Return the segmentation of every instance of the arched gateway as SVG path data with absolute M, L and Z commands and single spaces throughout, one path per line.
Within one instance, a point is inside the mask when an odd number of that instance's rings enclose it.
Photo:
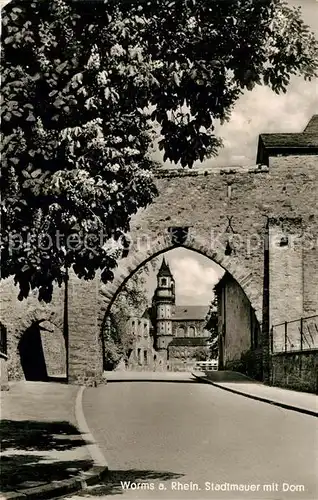
M 269 371 L 269 330 L 271 325 L 316 314 L 318 310 L 318 250 L 317 246 L 318 224 L 318 116 L 314 116 L 302 134 L 265 134 L 260 136 L 256 166 L 219 169 L 215 170 L 158 170 L 156 177 L 159 195 L 147 209 L 140 210 L 132 220 L 128 256 L 121 259 L 113 281 L 103 286 L 97 278 L 92 285 L 72 278 L 70 297 L 70 356 L 69 360 L 70 380 L 81 381 L 100 377 L 102 370 L 102 352 L 100 338 L 100 329 L 104 317 L 122 286 L 136 270 L 153 257 L 169 249 L 180 246 L 196 251 L 212 259 L 232 275 L 242 288 L 249 300 L 258 320 L 262 325 L 262 339 L 264 378 L 268 381 Z
M 222 266 L 239 284 L 248 298 L 262 329 L 261 338 L 264 380 L 269 382 L 270 368 L 269 332 L 272 325 L 316 314 L 318 310 L 318 155 L 318 115 L 313 117 L 303 133 L 295 134 L 265 134 L 260 136 L 255 166 L 206 170 L 158 170 L 156 177 L 159 195 L 149 207 L 140 211 L 132 218 L 130 238 L 131 243 L 128 255 L 120 260 L 113 282 L 103 286 L 98 278 L 90 282 L 81 281 L 74 276 L 70 277 L 68 294 L 69 336 L 69 381 L 79 383 L 89 383 L 100 380 L 102 373 L 102 349 L 100 332 L 103 320 L 120 289 L 133 273 L 151 258 L 169 249 L 180 246 L 199 252 Z

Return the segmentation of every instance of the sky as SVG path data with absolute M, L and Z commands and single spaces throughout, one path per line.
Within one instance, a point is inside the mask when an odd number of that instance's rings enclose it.
M 181 248 L 168 251 L 156 258 L 156 270 L 150 272 L 150 276 L 148 279 L 148 295 L 150 300 L 152 298 L 157 282 L 156 276 L 161 264 L 163 256 L 169 264 L 169 265 L 175 281 L 176 301 L 176 305 L 209 305 L 213 297 L 212 291 L 214 284 L 218 282 L 223 275 L 225 270 L 208 258 L 191 250 Z
M 230 122 L 215 131 L 224 139 L 224 147 L 216 159 L 208 160 L 203 163 L 205 168 L 234 165 L 251 165 L 255 164 L 258 139 L 259 133 L 290 132 L 299 132 L 303 130 L 313 114 L 318 114 L 318 81 L 306 82 L 300 78 L 291 78 L 291 83 L 286 94 L 277 95 L 266 87 L 256 87 L 250 92 L 246 92 L 238 101 L 232 114 Z M 209 304 L 212 298 L 212 288 L 222 275 L 222 271 L 219 266 L 207 258 L 185 249 L 176 249 L 166 254 L 176 281 L 177 300 L 180 305 L 196 304 L 201 305 Z M 301 6 L 304 20 L 315 33 L 318 39 L 318 0 L 289 0 L 289 4 L 296 6 Z M 150 293 L 153 293 L 154 279 L 150 283 Z M 157 152 L 157 160 L 163 158 Z M 172 165 L 168 162 L 164 165 L 168 168 Z
M 238 101 L 233 111 L 229 123 L 216 129 L 216 133 L 223 138 L 224 146 L 217 158 L 205 161 L 203 165 L 207 168 L 234 165 L 254 165 L 259 133 L 288 132 L 298 132 L 302 131 L 313 114 L 318 113 L 318 81 L 306 82 L 300 78 L 294 77 L 286 94 L 277 95 L 268 88 L 259 86 L 254 88 L 252 92 L 246 92 Z M 212 299 L 212 288 L 219 279 L 223 272 L 219 266 L 207 258 L 189 250 L 181 249 L 176 249 L 165 254 L 169 261 L 170 266 L 175 278 L 178 304 L 183 305 L 195 304 L 200 305 L 209 304 Z M 315 33 L 318 39 L 318 0 L 288 0 L 289 5 L 301 6 L 304 20 Z M 148 284 L 148 290 L 150 298 L 154 290 L 156 281 L 155 274 L 151 273 Z M 162 155 L 158 150 L 154 155 L 157 160 L 162 161 Z M 6 4 L 9 0 L 0 0 L 0 7 Z M 168 162 L 164 165 L 168 168 L 172 166 Z
M 222 126 L 216 126 L 215 134 L 223 138 L 224 145 L 217 158 L 208 160 L 202 163 L 195 164 L 207 168 L 235 165 L 254 165 L 256 160 L 258 137 L 260 133 L 289 132 L 299 132 L 303 130 L 314 113 L 318 113 L 318 88 L 317 81 L 306 82 L 301 78 L 293 77 L 291 81 L 289 88 L 286 94 L 277 95 L 267 87 L 257 86 L 251 92 L 246 91 L 237 102 L 229 122 Z M 287 0 L 291 6 L 301 6 L 304 21 L 318 37 L 318 0 Z M 162 153 L 156 150 L 154 157 L 162 163 Z M 172 163 L 166 161 L 164 165 L 168 168 L 175 167 Z

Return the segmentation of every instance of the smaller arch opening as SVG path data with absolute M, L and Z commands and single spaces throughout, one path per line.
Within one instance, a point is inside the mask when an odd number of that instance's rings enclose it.
M 29 381 L 53 381 L 66 382 L 66 351 L 65 340 L 62 331 L 49 321 L 35 321 L 23 332 L 18 345 L 18 350 L 21 366 L 25 379 Z
M 184 337 L 185 335 L 185 328 L 183 326 L 179 326 L 177 329 L 176 336 L 179 337 Z
M 191 337 L 195 337 L 196 335 L 196 330 L 194 326 L 189 326 L 188 332 L 188 336 Z
M 26 329 L 21 338 L 18 345 L 18 349 L 20 357 L 21 366 L 26 380 L 29 381 L 48 381 L 48 376 L 41 338 L 39 322 L 33 322 L 31 326 Z

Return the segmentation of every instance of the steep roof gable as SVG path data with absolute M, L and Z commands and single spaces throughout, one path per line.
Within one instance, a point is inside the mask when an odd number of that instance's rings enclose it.
M 166 261 L 165 258 L 163 258 L 160 269 L 159 268 L 158 276 L 163 276 L 172 277 L 172 273 L 171 273 L 169 265 Z

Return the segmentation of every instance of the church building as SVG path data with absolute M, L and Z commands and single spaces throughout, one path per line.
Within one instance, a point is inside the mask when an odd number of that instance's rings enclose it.
M 173 371 L 179 371 L 192 369 L 196 361 L 201 359 L 208 354 L 208 348 L 209 332 L 205 330 L 209 306 L 181 305 L 176 305 L 175 281 L 168 263 L 163 259 L 157 277 L 157 285 L 152 300 L 152 306 L 146 310 L 140 322 L 149 321 L 149 330 L 153 348 L 152 363 L 149 359 L 149 351 L 147 355 L 147 362 L 145 366 L 140 357 L 141 348 L 138 341 L 141 335 L 137 335 L 135 346 L 136 352 L 133 356 L 134 361 L 138 360 L 138 365 L 144 369 L 165 369 Z M 136 369 L 136 361 L 132 368 Z

